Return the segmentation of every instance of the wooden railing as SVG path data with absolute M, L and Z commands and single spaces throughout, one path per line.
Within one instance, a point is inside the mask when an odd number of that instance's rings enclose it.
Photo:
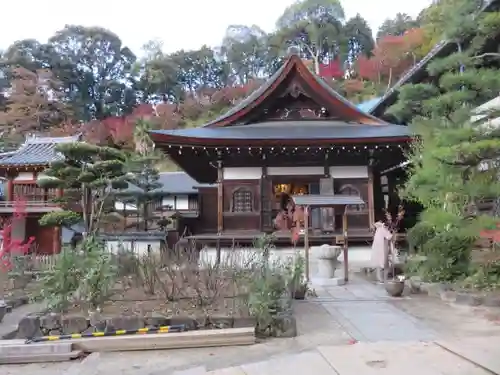
M 20 204 L 27 206 L 25 207 L 56 207 L 59 206 L 55 203 L 51 201 L 24 201 Z M 0 207 L 6 207 L 10 208 L 11 207 L 13 208 L 19 205 L 20 203 L 16 201 L 0 201 Z

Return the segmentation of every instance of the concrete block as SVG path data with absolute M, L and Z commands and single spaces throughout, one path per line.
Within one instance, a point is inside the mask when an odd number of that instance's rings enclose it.
M 81 357 L 83 355 L 83 351 L 73 351 L 68 353 L 39 354 L 31 355 L 33 354 L 25 355 L 19 355 L 4 357 L 0 356 L 0 365 L 5 364 L 20 364 L 35 363 L 58 362 L 62 362 L 71 360 L 77 358 Z

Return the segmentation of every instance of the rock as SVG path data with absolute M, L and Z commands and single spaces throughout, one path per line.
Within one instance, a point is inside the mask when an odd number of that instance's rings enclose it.
M 256 319 L 253 317 L 236 317 L 238 318 L 234 318 L 233 327 L 234 328 L 240 328 L 255 327 L 256 325 Z
M 170 319 L 167 317 L 163 315 L 156 312 L 152 312 L 147 315 L 146 316 L 144 320 L 145 321 L 145 325 L 151 328 L 153 327 L 155 328 L 163 326 L 168 326 L 169 324 Z
M 409 284 L 410 291 L 411 293 L 416 294 L 422 292 L 421 288 L 422 284 L 421 278 L 417 276 L 412 276 L 407 280 L 408 286 Z
M 461 305 L 474 306 L 478 306 L 482 304 L 483 298 L 482 296 L 472 294 L 468 293 L 457 293 L 456 295 L 456 299 L 454 302 L 457 304 Z
M 22 339 L 29 339 L 42 336 L 42 333 L 40 327 L 40 317 L 36 315 L 29 315 L 22 318 L 18 325 L 17 338 Z
M 107 322 L 106 324 L 106 319 L 98 312 L 94 311 L 89 314 L 89 323 L 92 328 L 92 332 L 104 332 L 106 328 Z
M 0 321 L 1 323 L 6 314 L 8 309 L 8 305 L 2 300 L 0 300 Z
M 195 319 L 188 317 L 178 316 L 173 317 L 169 318 L 169 324 L 167 325 L 184 325 L 186 330 L 195 330 L 199 329 L 200 325 L 198 321 Z
M 442 301 L 452 303 L 456 301 L 457 293 L 453 291 L 441 291 L 440 293 L 440 297 Z
M 208 317 L 209 325 L 212 328 L 219 329 L 232 328 L 234 325 L 234 320 L 232 317 L 222 316 L 210 316 Z
M 84 332 L 89 326 L 89 321 L 83 316 L 77 315 L 72 316 L 65 316 L 62 320 L 62 332 L 65 334 L 74 334 Z
M 272 330 L 272 335 L 275 337 L 286 338 L 297 337 L 297 326 L 295 317 L 289 314 L 283 314 L 276 317 L 274 322 L 274 326 Z
M 52 330 L 61 328 L 61 315 L 56 313 L 49 313 L 45 315 L 43 315 L 40 319 L 40 325 L 42 329 Z
M 500 307 L 500 296 L 496 295 L 488 295 L 484 297 L 483 301 L 483 305 L 489 307 Z
M 110 318 L 106 320 L 106 327 L 105 331 L 108 332 L 118 330 L 137 330 L 145 327 L 144 320 L 142 317 L 135 315 L 131 315 L 129 316 L 119 316 Z
M 447 284 L 435 283 L 422 283 L 421 286 L 421 290 L 428 294 L 428 295 L 432 297 L 436 297 L 440 298 L 440 296 L 441 292 L 448 291 L 452 290 L 451 286 Z

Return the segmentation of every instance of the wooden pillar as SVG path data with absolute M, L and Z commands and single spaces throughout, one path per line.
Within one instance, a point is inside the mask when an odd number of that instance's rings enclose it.
M 310 278 L 309 263 L 309 221 L 310 207 L 305 205 L 304 210 L 304 240 L 305 262 L 305 272 L 306 282 L 309 282 Z
M 223 231 L 223 210 L 224 206 L 223 197 L 223 165 L 221 160 L 218 160 L 217 163 L 217 226 L 218 234 L 221 234 Z
M 373 167 L 369 165 L 368 170 L 368 208 L 369 224 L 369 228 L 372 228 L 375 222 L 374 200 L 374 178 Z
M 345 282 L 348 282 L 349 277 L 348 272 L 349 268 L 348 261 L 348 231 L 347 210 L 348 210 L 347 206 L 344 206 L 343 209 L 342 222 L 343 240 L 343 244 L 344 274 L 344 278 Z
M 12 201 L 14 198 L 14 188 L 13 179 L 15 179 L 11 176 L 8 177 L 7 185 L 6 200 L 8 201 Z

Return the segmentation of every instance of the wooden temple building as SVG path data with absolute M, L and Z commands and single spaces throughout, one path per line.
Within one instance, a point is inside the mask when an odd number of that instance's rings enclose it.
M 250 243 L 262 233 L 274 233 L 278 239 L 290 243 L 290 230 L 277 221 L 286 210 L 291 196 L 303 194 L 331 195 L 335 194 L 360 196 L 365 203 L 348 207 L 349 237 L 351 241 L 371 241 L 371 226 L 397 198 L 395 193 L 397 177 L 391 171 L 404 160 L 404 151 L 411 139 L 407 126 L 394 125 L 360 110 L 337 93 L 322 79 L 313 74 L 297 55 L 292 54 L 272 77 L 256 91 L 222 116 L 199 128 L 151 131 L 156 147 L 161 149 L 190 176 L 204 186 L 199 186 L 199 217 L 192 224 L 190 238 L 204 242 Z M 311 211 L 309 226 L 312 230 L 311 243 L 326 243 L 341 232 L 341 213 L 331 208 L 317 208 Z
M 0 204 L 0 221 L 11 223 L 11 239 L 24 243 L 32 236 L 35 240 L 32 250 L 42 254 L 49 254 L 61 251 L 61 245 L 64 240 L 63 229 L 58 227 L 44 227 L 39 224 L 39 220 L 45 213 L 61 209 L 54 203 L 54 199 L 62 195 L 61 189 L 52 189 L 42 188 L 37 185 L 37 181 L 52 162 L 59 160 L 62 156 L 56 150 L 57 144 L 78 141 L 80 137 L 44 137 L 28 136 L 24 144 L 16 151 L 0 154 L 0 175 L 3 180 L 3 192 Z

